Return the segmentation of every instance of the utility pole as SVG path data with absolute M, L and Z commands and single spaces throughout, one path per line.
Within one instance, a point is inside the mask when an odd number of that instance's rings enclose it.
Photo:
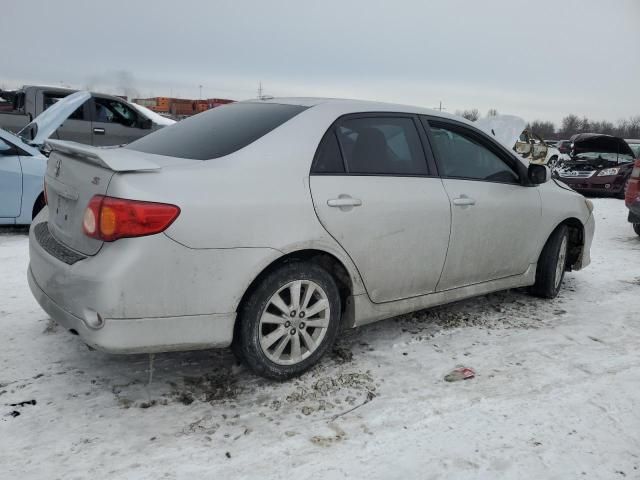
M 199 85 L 199 100 L 203 99 L 202 98 L 202 91 L 203 85 Z
M 440 101 L 439 104 L 439 106 L 435 107 L 432 108 L 435 110 L 437 110 L 442 111 L 447 109 L 442 106 L 442 101 Z
M 261 99 L 263 95 L 263 90 L 261 81 L 259 81 L 258 92 L 258 99 Z

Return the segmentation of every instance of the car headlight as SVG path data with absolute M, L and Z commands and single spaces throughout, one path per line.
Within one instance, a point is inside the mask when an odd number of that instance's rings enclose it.
M 586 198 L 585 199 L 585 203 L 590 213 L 592 213 L 594 209 L 594 205 L 592 201 Z
M 602 170 L 596 175 L 599 176 L 608 176 L 617 175 L 620 169 L 621 168 L 609 168 Z

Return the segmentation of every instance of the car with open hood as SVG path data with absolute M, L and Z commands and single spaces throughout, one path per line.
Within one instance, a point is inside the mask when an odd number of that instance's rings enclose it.
M 33 219 L 45 205 L 45 194 L 43 188 L 43 182 L 47 159 L 45 154 L 41 150 L 45 141 L 72 113 L 90 97 L 89 92 L 76 92 L 60 101 L 45 111 L 16 134 L 0 129 L 0 225 L 15 224 L 30 224 Z
M 542 165 L 546 165 L 550 168 L 553 168 L 558 160 L 560 153 L 557 148 L 549 144 L 541 137 L 525 128 L 526 124 L 525 120 L 520 117 L 512 115 L 496 115 L 478 119 L 475 123 L 476 126 L 491 135 L 495 136 L 502 144 L 511 149 L 527 162 Z
M 551 181 L 547 166 L 528 164 L 495 139 L 503 136 L 498 126 L 488 135 L 470 122 L 442 112 L 410 106 L 351 100 L 294 98 L 253 100 L 220 106 L 153 133 L 124 147 L 103 149 L 53 139 L 45 179 L 49 204 L 35 219 L 30 230 L 29 288 L 41 306 L 53 319 L 94 348 L 113 353 L 155 352 L 232 346 L 236 354 L 256 373 L 274 379 L 287 379 L 314 366 L 344 329 L 502 289 L 526 287 L 535 295 L 551 299 L 558 294 L 566 271 L 588 266 L 594 229 L 593 204 L 561 183 Z
M 609 135 L 588 133 L 574 135 L 571 139 L 571 147 L 569 158 L 560 162 L 553 172 L 554 177 L 562 181 L 575 190 L 584 193 L 613 195 L 623 198 L 625 194 L 625 189 L 631 174 L 635 157 L 634 153 L 627 142 L 621 138 Z

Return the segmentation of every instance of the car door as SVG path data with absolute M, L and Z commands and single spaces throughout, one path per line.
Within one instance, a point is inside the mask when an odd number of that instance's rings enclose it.
M 0 138 L 0 223 L 7 223 L 6 220 L 20 216 L 22 194 L 22 172 L 20 160 L 17 149 L 11 144 Z
M 441 181 L 435 174 L 435 166 L 430 151 L 423 148 L 424 133 L 419 128 L 417 116 L 407 115 L 382 114 L 351 115 L 340 118 L 325 134 L 317 151 L 310 177 L 310 185 L 315 210 L 321 223 L 352 258 L 362 277 L 371 301 L 379 303 L 426 294 L 435 290 L 443 268 L 449 239 L 450 221 L 449 201 Z
M 150 128 L 141 128 L 144 122 L 137 112 L 123 102 L 113 98 L 94 96 L 93 101 L 93 114 L 92 123 L 93 145 L 98 146 L 106 146 L 127 144 L 151 132 L 150 125 L 144 125 Z
M 67 140 L 90 145 L 92 142 L 91 119 L 91 113 L 90 109 L 91 99 L 89 99 L 84 104 L 77 108 L 51 136 L 51 138 L 63 140 Z M 44 111 L 68 95 L 58 92 L 46 92 L 43 95 Z
M 541 218 L 541 199 L 536 187 L 527 185 L 523 178 L 527 170 L 521 162 L 483 133 L 457 122 L 423 118 L 433 147 L 440 175 L 451 204 L 452 218 L 450 243 L 441 279 L 437 287 L 439 291 L 465 286 L 524 273 L 533 261 Z

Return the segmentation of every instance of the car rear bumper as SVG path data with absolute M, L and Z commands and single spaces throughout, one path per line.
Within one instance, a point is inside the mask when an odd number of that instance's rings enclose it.
M 29 284 L 36 300 L 55 321 L 77 334 L 88 344 L 97 349 L 114 353 L 135 353 L 225 347 L 231 344 L 237 307 L 242 296 L 253 279 L 273 258 L 273 250 L 260 248 L 242 249 L 189 249 L 162 234 L 108 243 L 94 256 L 85 256 L 72 251 L 49 236 L 43 236 L 41 224 L 47 219 L 45 213 L 35 218 L 30 231 Z
M 28 281 L 32 293 L 45 312 L 60 325 L 78 336 L 89 346 L 108 353 L 147 353 L 177 350 L 190 350 L 206 348 L 225 347 L 231 343 L 236 313 L 167 317 L 119 319 L 102 319 L 98 328 L 92 324 L 93 316 L 88 312 L 89 318 L 82 318 L 65 310 L 47 295 L 37 283 L 30 268 L 28 274 Z

